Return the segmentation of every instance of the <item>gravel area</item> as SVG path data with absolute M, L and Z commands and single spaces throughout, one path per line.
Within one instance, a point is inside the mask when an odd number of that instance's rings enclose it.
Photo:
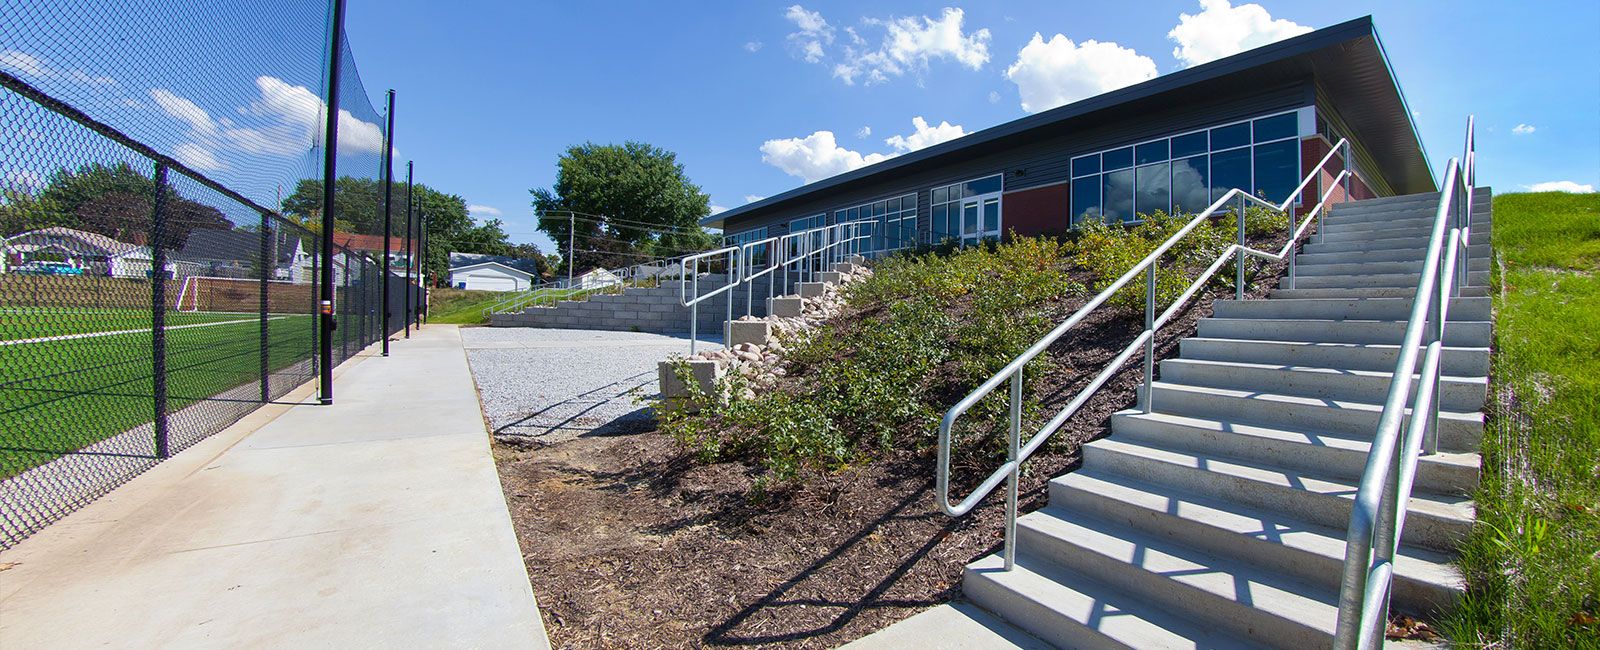
M 688 355 L 688 338 L 648 333 L 557 329 L 462 327 L 461 335 L 490 430 L 501 441 L 539 446 L 591 435 L 613 435 L 650 430 L 654 420 L 645 402 L 658 396 L 657 363 L 673 354 Z M 719 343 L 708 343 L 702 338 L 699 349 L 721 349 Z

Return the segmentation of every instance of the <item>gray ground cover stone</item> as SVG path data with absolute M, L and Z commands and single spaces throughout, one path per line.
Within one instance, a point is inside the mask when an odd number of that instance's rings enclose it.
M 491 433 L 507 441 L 549 444 L 587 435 L 614 435 L 646 430 L 654 420 L 645 402 L 657 398 L 657 363 L 673 354 L 686 355 L 689 347 L 687 337 L 634 332 L 523 328 L 462 328 L 461 334 Z M 700 350 L 721 348 L 702 339 Z

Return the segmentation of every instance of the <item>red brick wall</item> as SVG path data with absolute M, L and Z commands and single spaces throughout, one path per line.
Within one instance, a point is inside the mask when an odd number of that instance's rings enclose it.
M 1052 185 L 1003 193 L 1002 198 L 1002 212 L 1003 228 L 1007 237 L 1013 232 L 1021 236 L 1054 235 L 1063 233 L 1069 228 L 1070 189 L 1067 183 Z
M 1318 182 L 1308 186 L 1303 195 L 1304 199 L 1297 213 L 1306 214 L 1315 206 L 1334 179 L 1343 169 L 1343 157 L 1336 154 L 1320 172 Z M 1307 173 L 1314 168 L 1329 151 L 1332 145 L 1323 136 L 1313 136 L 1302 140 L 1302 173 Z M 1351 182 L 1350 197 L 1346 197 L 1342 187 L 1333 190 L 1329 197 L 1330 206 L 1349 199 L 1354 200 L 1376 198 L 1370 188 L 1356 176 Z

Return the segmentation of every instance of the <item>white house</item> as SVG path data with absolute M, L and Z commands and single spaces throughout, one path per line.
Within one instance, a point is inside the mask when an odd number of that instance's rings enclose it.
M 483 262 L 450 269 L 450 286 L 460 289 L 494 291 L 522 291 L 530 288 L 534 276 L 524 271 L 496 262 Z

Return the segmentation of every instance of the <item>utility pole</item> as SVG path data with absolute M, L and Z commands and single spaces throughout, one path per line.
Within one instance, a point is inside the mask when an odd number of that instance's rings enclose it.
M 575 253 L 574 249 L 575 235 L 575 213 L 569 211 L 569 242 L 568 271 L 568 283 L 567 287 L 569 291 L 573 288 L 573 270 L 575 263 Z
M 342 55 L 342 36 L 345 13 L 345 0 L 331 0 L 331 20 L 328 46 L 326 131 L 323 141 L 324 165 L 323 209 L 321 230 L 322 276 L 320 286 L 319 318 L 322 326 L 319 344 L 320 361 L 319 402 L 325 405 L 333 404 L 332 333 L 337 325 L 334 316 L 334 275 L 335 267 L 333 258 L 335 217 L 335 195 L 340 84 Z

